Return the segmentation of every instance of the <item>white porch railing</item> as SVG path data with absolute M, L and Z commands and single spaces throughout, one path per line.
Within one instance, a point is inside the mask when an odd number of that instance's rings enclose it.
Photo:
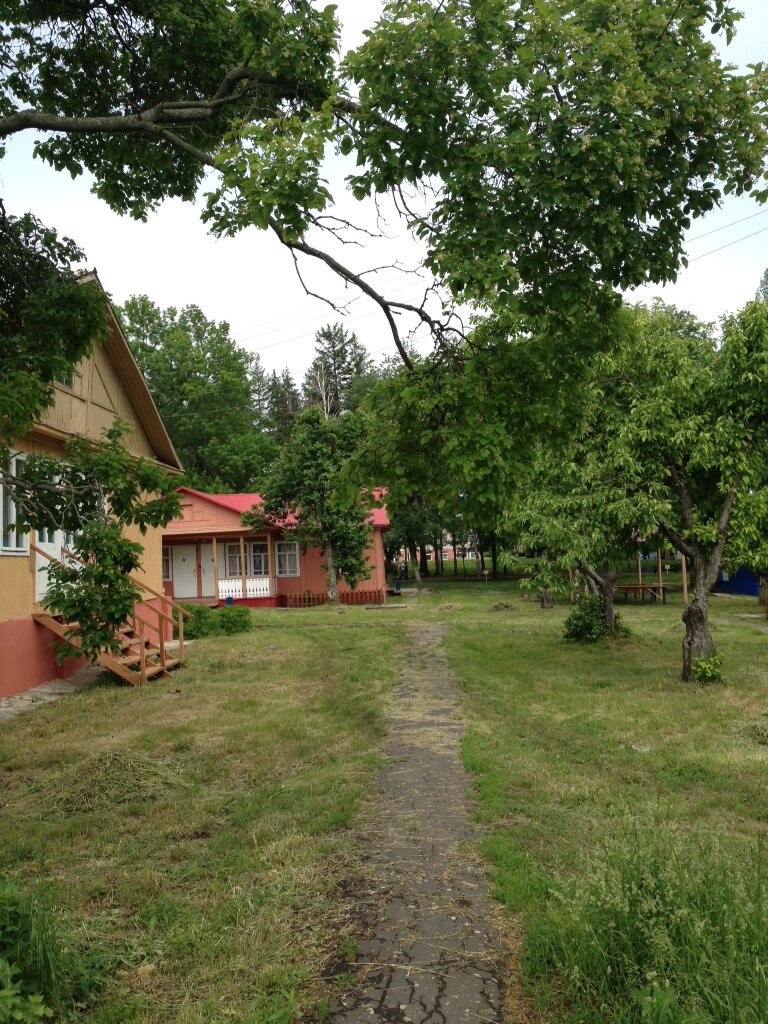
M 270 581 L 268 577 L 246 578 L 246 598 L 259 598 L 271 596 Z M 241 579 L 220 579 L 218 582 L 219 598 L 223 600 L 228 598 L 239 599 L 243 597 Z

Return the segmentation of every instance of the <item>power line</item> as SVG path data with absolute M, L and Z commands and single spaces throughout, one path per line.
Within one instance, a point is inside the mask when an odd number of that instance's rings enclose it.
M 740 238 L 736 239 L 717 248 L 696 256 L 688 261 L 689 264 L 696 261 L 725 249 L 738 243 L 765 232 L 768 231 L 768 227 L 765 227 Z
M 686 240 L 687 244 L 707 237 L 711 235 L 725 230 L 731 227 L 750 220 L 768 213 L 768 206 L 746 217 L 730 222 L 730 223 L 695 236 Z

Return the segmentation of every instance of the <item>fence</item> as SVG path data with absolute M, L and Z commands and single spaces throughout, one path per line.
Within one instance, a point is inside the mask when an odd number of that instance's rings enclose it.
M 348 591 L 340 592 L 338 596 L 340 604 L 361 606 L 383 604 L 385 599 L 384 590 L 372 591 Z M 284 607 L 293 608 L 303 608 L 319 606 L 328 603 L 328 599 L 326 593 L 318 593 L 306 592 L 302 594 L 281 595 L 281 603 Z

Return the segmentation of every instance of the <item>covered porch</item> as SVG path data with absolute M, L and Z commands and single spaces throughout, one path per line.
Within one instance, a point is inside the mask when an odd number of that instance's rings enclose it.
M 176 600 L 215 605 L 236 602 L 240 604 L 269 607 L 277 605 L 277 571 L 274 535 L 268 532 L 253 534 L 228 532 L 219 534 L 166 538 L 163 547 L 163 580 L 166 594 Z

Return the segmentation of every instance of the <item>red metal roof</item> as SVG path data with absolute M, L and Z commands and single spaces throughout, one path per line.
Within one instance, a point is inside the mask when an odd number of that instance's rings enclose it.
M 240 514 L 250 510 L 253 506 L 262 504 L 262 499 L 260 495 L 255 493 L 245 494 L 212 494 L 200 491 L 187 487 L 179 487 L 178 492 L 184 492 Z M 372 509 L 371 519 L 373 528 L 388 529 L 390 525 L 387 513 L 386 507 L 376 507 Z M 377 490 L 374 494 L 378 500 L 386 492 Z M 290 520 L 283 524 L 290 526 Z

